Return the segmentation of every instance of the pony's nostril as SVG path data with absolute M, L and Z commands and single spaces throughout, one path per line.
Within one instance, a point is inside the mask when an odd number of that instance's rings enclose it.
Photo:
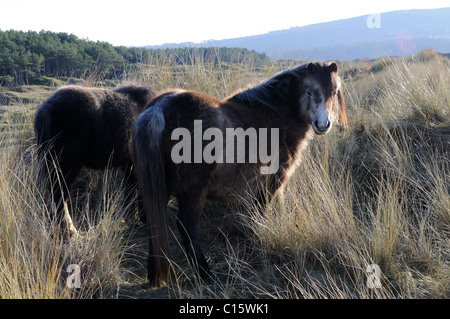
M 319 125 L 318 120 L 314 120 L 316 121 L 313 121 L 313 125 L 315 128 L 319 128 Z
M 318 127 L 320 131 L 325 131 L 329 129 L 331 124 L 332 123 L 328 120 L 326 121 L 318 122 Z
M 322 133 L 326 132 L 330 129 L 331 125 L 331 123 L 329 120 L 325 121 L 314 120 L 312 123 L 313 126 L 316 133 Z

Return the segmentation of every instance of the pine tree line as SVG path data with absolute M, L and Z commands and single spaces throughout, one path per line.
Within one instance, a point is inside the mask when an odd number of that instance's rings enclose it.
M 201 48 L 159 49 L 155 50 L 139 48 L 116 47 L 106 42 L 92 41 L 81 39 L 72 34 L 43 31 L 39 32 L 31 31 L 26 32 L 13 30 L 5 31 L 0 31 L 0 83 L 15 84 L 30 84 L 36 82 L 41 76 L 60 77 L 80 77 L 88 75 L 93 72 L 100 74 L 105 78 L 117 78 L 123 75 L 130 66 L 139 63 L 148 63 L 152 61 L 158 61 L 162 58 L 169 58 L 178 64 L 192 64 L 200 61 L 213 63 L 217 61 L 235 63 L 251 60 L 250 62 L 256 65 L 267 63 L 270 59 L 265 55 L 239 48 Z

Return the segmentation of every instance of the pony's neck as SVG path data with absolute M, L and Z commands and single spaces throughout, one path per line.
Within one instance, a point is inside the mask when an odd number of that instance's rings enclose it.
M 250 108 L 267 108 L 273 111 L 278 114 L 280 114 L 280 110 L 278 104 L 277 106 L 273 94 L 270 89 L 271 89 L 270 79 L 267 81 L 263 82 L 256 86 L 243 91 L 238 93 L 231 97 L 228 101 L 231 101 L 246 105 Z

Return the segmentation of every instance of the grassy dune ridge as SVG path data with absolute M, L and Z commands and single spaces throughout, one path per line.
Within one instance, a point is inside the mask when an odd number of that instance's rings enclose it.
M 145 228 L 133 215 L 133 207 L 125 207 L 120 172 L 111 169 L 101 172 L 84 170 L 77 180 L 72 195 L 70 208 L 80 235 L 69 242 L 62 241 L 53 235 L 54 225 L 50 225 L 43 191 L 45 181 L 38 178 L 38 162 L 33 136 L 33 118 L 35 110 L 63 80 L 52 82 L 58 84 L 46 88 L 36 87 L 23 89 L 11 105 L 0 107 L 0 298 L 126 298 L 130 297 L 171 298 L 251 298 L 448 298 L 450 294 L 449 250 L 450 234 L 450 61 L 430 50 L 407 58 L 387 58 L 374 61 L 342 62 L 340 68 L 348 110 L 349 130 L 338 125 L 325 137 L 315 139 L 304 154 L 304 160 L 287 187 L 284 204 L 273 203 L 262 217 L 249 205 L 238 206 L 224 203 L 207 203 L 200 226 L 202 246 L 217 277 L 217 282 L 203 283 L 194 277 L 181 248 L 175 223 L 176 201 L 171 202 L 168 211 L 173 257 L 178 280 L 176 285 L 154 289 L 146 283 L 146 253 L 148 240 Z M 193 55 L 193 63 L 178 65 L 171 60 L 160 59 L 139 65 L 122 80 L 113 82 L 91 77 L 78 82 L 86 86 L 114 87 L 131 83 L 150 86 L 159 91 L 177 87 L 199 90 L 222 99 L 249 84 L 255 84 L 283 69 L 295 66 L 295 62 L 278 62 L 258 68 L 245 60 L 240 65 L 219 62 L 209 63 Z M 72 263 L 80 268 L 81 288 L 71 289 L 67 284 Z M 13 88 L 2 87 L 0 93 L 19 92 Z M 33 90 L 31 100 L 22 96 Z M 372 280 L 379 269 L 379 282 Z M 370 282 L 380 288 L 370 288 Z

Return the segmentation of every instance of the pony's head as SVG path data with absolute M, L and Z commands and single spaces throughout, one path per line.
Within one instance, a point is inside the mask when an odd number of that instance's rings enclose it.
M 339 115 L 345 128 L 347 125 L 347 120 L 345 110 L 345 104 L 341 87 L 341 80 L 338 74 L 338 68 L 337 64 L 333 62 L 328 64 L 318 62 L 309 64 L 300 69 L 303 76 L 302 85 L 303 90 L 300 99 L 300 116 L 308 121 L 311 125 L 315 133 L 321 135 L 328 133 L 331 128 L 333 123 Z

